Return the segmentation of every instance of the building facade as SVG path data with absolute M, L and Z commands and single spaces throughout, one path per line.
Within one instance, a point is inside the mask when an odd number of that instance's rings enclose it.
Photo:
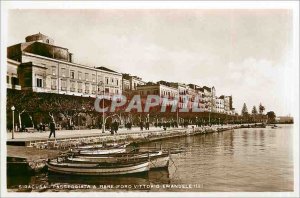
M 224 109 L 224 99 L 223 99 L 219 97 L 220 98 L 217 97 L 215 101 L 216 101 L 215 107 L 216 106 L 217 113 L 224 113 L 225 112 Z
M 145 85 L 146 84 L 142 79 L 142 78 L 135 76 L 133 76 L 129 74 L 123 74 L 122 77 L 123 91 L 131 92 L 137 90 L 137 87 L 141 85 Z
M 7 88 L 12 89 L 22 90 L 21 89 L 21 87 L 19 81 L 18 68 L 20 64 L 20 62 L 12 60 L 13 59 L 7 59 L 7 74 L 6 78 L 7 82 Z
M 26 42 L 8 47 L 8 57 L 19 63 L 16 75 L 19 77 L 19 83 L 23 90 L 30 90 L 36 92 L 44 92 L 82 96 L 88 96 L 95 97 L 99 94 L 113 95 L 114 94 L 122 94 L 122 74 L 109 69 L 105 67 L 92 67 L 75 63 L 72 62 L 72 53 L 69 52 L 67 48 L 56 46 L 54 46 L 54 40 L 40 33 L 26 37 Z M 13 68 L 10 65 L 9 68 Z

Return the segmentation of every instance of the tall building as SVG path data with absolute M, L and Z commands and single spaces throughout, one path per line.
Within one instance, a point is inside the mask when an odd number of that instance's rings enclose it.
M 230 96 L 226 96 L 223 95 L 219 97 L 224 100 L 224 113 L 225 113 L 230 115 L 235 113 L 234 110 L 235 110 L 232 106 L 232 97 Z
M 7 56 L 10 62 L 15 61 L 18 67 L 15 74 L 18 78 L 19 84 L 22 90 L 30 90 L 36 92 L 44 92 L 82 96 L 90 96 L 95 97 L 96 95 L 104 93 L 108 95 L 118 94 L 122 94 L 122 74 L 105 67 L 92 67 L 75 63 L 73 61 L 73 54 L 66 48 L 54 45 L 54 40 L 47 36 L 39 33 L 25 37 L 26 42 L 14 45 L 7 48 Z M 9 63 L 8 65 L 9 71 L 13 68 Z M 8 78 L 12 75 L 8 72 Z
M 22 90 L 21 89 L 21 87 L 19 83 L 18 67 L 20 64 L 20 62 L 11 59 L 7 59 L 7 78 L 6 76 L 7 82 L 7 88 L 12 89 Z
M 143 85 L 147 84 L 142 80 L 142 78 L 135 76 L 133 76 L 129 74 L 124 74 L 122 75 L 123 91 L 130 91 L 128 92 L 132 91 L 137 90 L 137 86 Z
M 224 113 L 225 112 L 224 107 L 224 99 L 220 97 L 217 97 L 216 100 L 216 106 L 215 104 L 216 108 L 216 111 L 219 113 Z

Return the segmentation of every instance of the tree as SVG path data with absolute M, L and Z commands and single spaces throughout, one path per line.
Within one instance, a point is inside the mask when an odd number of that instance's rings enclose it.
M 252 115 L 256 115 L 258 113 L 256 107 L 257 106 L 253 106 L 252 113 Z
M 258 112 L 257 111 L 256 106 L 253 106 L 252 111 L 253 118 L 254 122 L 256 121 L 255 116 L 256 116 Z
M 276 116 L 276 115 L 273 111 L 269 111 L 268 113 L 267 111 L 268 121 L 268 122 L 272 123 L 273 122 L 274 124 Z
M 265 109 L 265 108 L 260 102 L 259 107 L 259 113 L 262 115 Z
M 243 105 L 243 106 L 241 114 L 243 116 L 247 116 L 249 114 L 248 111 L 246 104 L 245 102 Z

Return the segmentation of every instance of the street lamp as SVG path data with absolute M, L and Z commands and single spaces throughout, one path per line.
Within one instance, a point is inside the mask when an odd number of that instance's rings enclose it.
M 104 124 L 105 121 L 104 114 L 105 116 L 104 112 L 103 108 L 104 110 L 104 96 L 102 99 L 102 110 L 103 110 L 102 114 L 103 112 L 102 117 L 102 133 L 105 133 L 105 122 Z M 104 91 L 105 90 L 104 83 L 103 82 L 99 82 L 98 85 L 98 89 L 100 85 L 101 86 L 102 84 L 103 87 L 103 96 L 105 92 Z
M 83 123 L 82 117 L 79 118 L 81 118 L 81 122 L 82 126 L 84 126 Z M 85 111 L 85 107 L 82 107 L 82 111 L 84 112 Z M 86 122 L 85 121 L 85 123 L 86 123 Z
M 12 139 L 14 139 L 14 129 L 15 131 L 14 126 L 14 115 L 15 107 L 13 106 L 11 107 L 12 113 L 12 126 L 13 124 L 12 131 Z
M 219 126 L 220 124 L 220 117 L 219 119 Z
M 178 84 L 177 94 L 178 92 L 177 104 L 176 113 L 176 117 L 177 127 L 179 124 L 179 109 L 178 111 L 179 105 L 178 107 L 180 100 L 180 93 L 179 86 Z

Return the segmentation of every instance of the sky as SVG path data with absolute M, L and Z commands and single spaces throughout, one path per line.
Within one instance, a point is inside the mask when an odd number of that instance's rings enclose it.
M 74 62 L 92 66 L 105 66 L 116 71 L 139 76 L 144 80 L 153 82 L 164 80 L 172 82 L 191 83 L 203 86 L 214 86 L 218 95 L 233 95 L 233 105 L 239 114 L 245 102 L 250 113 L 254 104 L 257 108 L 260 102 L 266 107 L 266 111 L 273 111 L 278 115 L 287 115 L 292 112 L 294 103 L 292 86 L 293 82 L 292 76 L 294 71 L 293 60 L 293 19 L 292 11 L 287 9 L 257 9 L 221 10 L 181 9 L 173 10 L 163 9 L 149 10 L 145 9 L 127 10 L 102 9 L 88 10 L 10 10 L 8 15 L 7 46 L 19 43 L 25 42 L 25 37 L 40 32 L 54 39 L 54 44 L 60 46 L 68 48 L 74 55 Z

